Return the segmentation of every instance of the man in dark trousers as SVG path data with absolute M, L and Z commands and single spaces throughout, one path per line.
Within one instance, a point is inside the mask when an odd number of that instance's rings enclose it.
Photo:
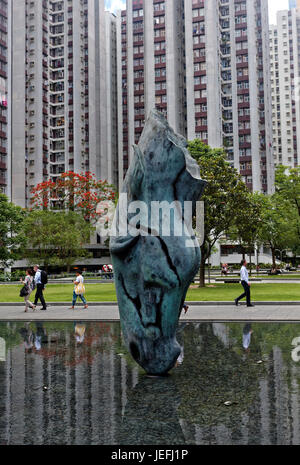
M 241 265 L 240 275 L 241 279 L 241 283 L 244 289 L 244 293 L 242 295 L 235 299 L 235 305 L 238 306 L 238 302 L 245 297 L 246 297 L 247 303 L 247 307 L 255 307 L 253 306 L 255 305 L 251 304 L 250 293 L 250 287 L 249 280 L 248 271 L 246 267 L 247 263 L 246 260 L 242 260 Z
M 42 306 L 41 310 L 47 310 L 47 308 L 45 300 L 43 295 L 43 291 L 45 287 L 45 286 L 42 281 L 42 270 L 40 270 L 38 265 L 35 265 L 34 268 L 35 273 L 35 277 L 34 277 L 37 289 L 36 291 L 34 303 L 34 307 L 36 307 L 38 300 L 39 299 L 40 299 Z

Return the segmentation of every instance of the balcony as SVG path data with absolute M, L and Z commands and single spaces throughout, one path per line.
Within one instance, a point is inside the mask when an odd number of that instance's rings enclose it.
M 1 175 L 0 176 L 0 185 L 7 185 L 7 182 L 5 177 Z

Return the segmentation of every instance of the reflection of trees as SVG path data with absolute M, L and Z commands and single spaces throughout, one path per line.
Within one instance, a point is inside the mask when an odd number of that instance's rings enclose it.
M 76 345 L 75 338 L 73 338 L 74 328 L 74 323 L 45 323 L 44 328 L 48 335 L 46 343 L 43 343 L 41 349 L 37 351 L 33 348 L 33 352 L 46 359 L 57 357 L 67 366 L 74 366 L 83 362 L 91 363 L 96 355 L 100 352 L 111 349 L 119 337 L 119 326 L 116 330 L 116 325 L 112 325 L 104 322 L 87 323 L 84 341 L 82 345 Z M 21 344 L 24 339 L 21 334 L 24 327 L 24 323 L 16 322 L 18 323 L 0 323 L 0 335 L 6 342 L 6 348 L 7 350 Z M 35 335 L 37 331 L 35 323 L 28 323 L 28 330 Z
M 149 378 L 143 375 L 137 385 L 128 392 L 127 402 L 123 419 L 120 428 L 118 442 L 119 444 L 160 445 L 176 445 L 185 444 L 185 440 L 181 428 L 177 411 L 178 406 L 180 402 L 180 397 L 172 377 L 160 378 Z
M 247 412 L 257 400 L 259 388 L 258 383 L 259 375 L 264 372 L 264 365 L 256 365 L 257 354 L 255 358 L 251 355 L 243 357 L 235 353 L 232 347 L 225 347 L 222 341 L 215 335 L 211 324 L 201 324 L 198 329 L 193 325 L 186 326 L 183 336 L 185 356 L 183 364 L 173 372 L 182 398 L 178 413 L 181 418 L 195 424 L 207 427 L 223 425 L 234 431 L 239 431 L 239 425 L 241 421 L 241 414 Z M 225 400 L 233 402 L 231 406 L 224 405 Z
M 11 348 L 18 345 L 22 342 L 22 338 L 19 332 L 19 331 L 23 325 L 23 323 L 0 322 L 0 337 L 1 337 L 5 340 L 6 346 L 6 351 Z

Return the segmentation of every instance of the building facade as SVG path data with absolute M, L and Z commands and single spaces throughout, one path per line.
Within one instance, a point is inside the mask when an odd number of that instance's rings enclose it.
M 239 171 L 250 190 L 271 193 L 274 185 L 274 167 L 272 149 L 272 127 L 270 85 L 268 4 L 266 0 L 251 1 L 247 0 L 183 0 L 175 3 L 171 0 L 157 1 L 128 0 L 126 11 L 122 11 L 121 33 L 122 37 L 122 93 L 123 122 L 119 121 L 119 131 L 123 130 L 123 176 L 132 156 L 132 145 L 138 142 L 148 112 L 155 107 L 163 112 L 173 129 L 189 139 L 199 138 L 213 147 L 224 147 L 228 154 L 228 160 Z
M 8 70 L 9 62 L 8 64 L 9 32 L 9 15 L 8 17 L 9 10 L 7 0 L 1 0 L 0 3 L 0 192 L 7 194 L 10 183 L 10 178 L 8 157 L 9 129 L 8 122 L 9 118 L 8 103 L 9 82 L 8 77 Z
M 164 114 L 175 131 L 190 139 L 199 138 L 213 147 L 225 147 L 229 161 L 241 174 L 250 190 L 271 193 L 274 185 L 274 162 L 272 142 L 272 116 L 270 82 L 268 10 L 267 0 L 212 0 L 208 2 L 201 0 L 127 0 L 127 9 L 114 15 L 104 11 L 104 1 L 88 0 L 14 0 L 8 4 L 2 0 L 8 11 L 8 67 L 10 71 L 6 93 L 10 95 L 7 116 L 11 121 L 11 130 L 7 141 L 9 160 L 4 171 L 5 152 L 1 154 L 0 179 L 7 181 L 2 186 L 14 202 L 23 206 L 29 206 L 31 189 L 39 183 L 49 179 L 55 180 L 61 173 L 71 170 L 76 172 L 91 171 L 100 179 L 109 181 L 120 189 L 133 154 L 133 145 L 138 143 L 149 111 L 155 107 Z
M 12 0 L 11 5 L 12 26 L 11 31 L 11 69 L 12 103 L 11 138 L 12 142 L 11 157 L 11 175 L 14 181 L 11 190 L 10 197 L 16 203 L 23 206 L 29 206 L 31 189 L 38 184 L 49 179 L 54 180 L 62 173 L 68 171 L 83 172 L 90 171 L 100 179 L 115 182 L 117 167 L 111 168 L 111 150 L 116 150 L 115 146 L 107 148 L 108 140 L 116 141 L 118 137 L 108 138 L 107 129 L 107 83 L 116 89 L 116 81 L 109 76 L 110 71 L 115 73 L 116 59 L 110 57 L 116 54 L 116 45 L 111 33 L 106 33 L 106 29 L 115 27 L 106 18 L 103 0 L 27 0 Z M 110 108 L 116 103 L 112 100 Z M 116 126 L 113 121 L 112 132 Z M 106 66 L 107 61 L 109 68 L 107 73 Z M 111 53 L 106 53 L 107 47 Z
M 128 0 L 126 11 L 121 11 L 121 34 L 122 98 L 122 119 L 119 119 L 119 133 L 124 134 L 120 150 L 123 155 L 123 171 L 119 176 L 123 179 L 133 155 L 133 145 L 138 142 L 144 126 L 145 119 L 154 106 L 161 111 L 167 118 L 172 127 L 181 134 L 186 134 L 184 87 L 184 27 L 182 19 L 184 11 L 184 1 L 160 0 L 147 1 L 139 0 Z
M 295 9 L 279 11 L 277 15 L 277 24 L 270 27 L 271 78 L 272 100 L 273 141 L 274 161 L 276 165 L 282 164 L 292 168 L 300 163 L 298 152 L 300 145 L 300 10 Z

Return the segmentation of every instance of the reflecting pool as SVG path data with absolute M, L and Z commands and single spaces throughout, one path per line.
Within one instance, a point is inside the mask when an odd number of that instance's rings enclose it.
M 124 347 L 119 323 L 91 322 L 79 322 L 0 322 L 0 444 L 104 444 L 139 445 L 274 444 L 300 444 L 300 324 L 224 323 L 180 323 L 177 339 L 183 349 L 177 363 L 167 378 L 150 378 L 138 367 Z

